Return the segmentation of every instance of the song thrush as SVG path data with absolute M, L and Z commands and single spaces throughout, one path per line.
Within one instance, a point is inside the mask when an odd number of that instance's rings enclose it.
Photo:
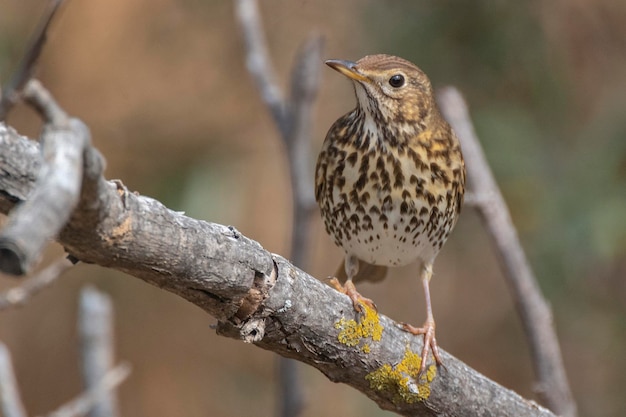
M 325 63 L 352 80 L 357 98 L 357 107 L 337 120 L 328 132 L 316 165 L 315 193 L 327 231 L 345 252 L 344 264 L 336 275 L 347 279 L 344 285 L 333 279 L 333 285 L 352 299 L 355 310 L 361 311 L 360 303 L 374 304 L 357 292 L 353 282 L 360 279 L 377 280 L 384 278 L 388 267 L 401 266 L 419 260 L 421 279 L 425 294 L 427 317 L 422 328 L 404 324 L 404 330 L 424 337 L 420 374 L 424 372 L 428 355 L 431 350 L 438 365 L 442 363 L 435 337 L 435 323 L 432 312 L 429 287 L 434 259 L 456 223 L 462 206 L 465 180 L 465 167 L 458 139 L 439 112 L 428 77 L 414 64 L 401 58 L 387 55 L 370 55 L 355 62 L 330 60 Z

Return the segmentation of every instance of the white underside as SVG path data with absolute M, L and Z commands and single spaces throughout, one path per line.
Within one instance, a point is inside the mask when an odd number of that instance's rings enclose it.
M 359 234 L 360 238 L 343 239 L 342 245 L 347 255 L 353 255 L 362 260 L 374 265 L 393 266 L 403 266 L 418 260 L 428 263 L 434 260 L 435 254 L 432 246 L 429 242 L 425 232 L 421 233 L 413 244 L 412 234 L 403 243 L 402 239 L 404 229 L 406 225 L 406 220 L 401 222 L 399 213 L 388 213 L 389 226 L 386 231 L 381 224 L 375 221 L 373 230 Z M 393 224 L 398 225 L 398 231 L 393 230 Z M 371 242 L 369 236 L 373 238 Z

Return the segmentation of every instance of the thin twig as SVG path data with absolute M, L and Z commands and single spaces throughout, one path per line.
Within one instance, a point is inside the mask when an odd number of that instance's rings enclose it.
M 559 415 L 567 417 L 576 417 L 577 411 L 566 375 L 550 308 L 544 298 L 521 245 L 507 207 L 487 162 L 473 127 L 467 106 L 461 94 L 455 88 L 449 87 L 439 91 L 438 99 L 442 112 L 459 137 L 467 165 L 468 180 L 473 196 L 473 202 L 478 210 L 492 239 L 530 345 L 537 382 L 538 393 L 549 408 Z
M 311 161 L 311 131 L 313 112 L 313 106 L 319 89 L 321 61 L 323 46 L 323 37 L 316 35 L 312 35 L 303 43 L 295 60 L 291 76 L 290 102 L 288 106 L 289 123 L 288 136 L 281 136 L 287 150 L 287 161 L 290 173 L 292 193 L 292 206 L 293 218 L 290 256 L 293 262 L 300 267 L 305 268 L 305 261 L 309 251 L 311 217 L 315 212 L 315 201 L 313 191 L 313 183 Z
M 48 90 L 44 88 L 42 84 L 37 80 L 33 79 L 25 86 L 23 94 L 25 99 L 42 117 L 46 123 L 57 127 L 67 127 L 69 124 L 69 118 L 65 111 L 61 107 L 52 96 Z
M 22 305 L 42 290 L 48 287 L 53 283 L 68 269 L 73 265 L 65 256 L 57 260 L 18 286 L 10 289 L 0 295 L 0 311 L 6 309 Z
M 105 294 L 88 285 L 80 293 L 78 331 L 81 345 L 82 367 L 82 372 L 86 390 L 93 391 L 113 366 L 114 358 L 113 319 L 113 310 L 110 298 Z M 114 417 L 119 416 L 117 398 L 113 390 L 109 390 L 96 401 L 88 414 L 89 417 Z
M 276 84 L 276 79 L 268 49 L 256 0 L 237 0 L 236 5 L 236 13 L 244 38 L 247 67 L 253 78 L 264 102 L 272 115 L 285 148 L 291 183 L 293 220 L 290 250 L 290 257 L 294 264 L 304 269 L 308 254 L 311 218 L 314 212 L 315 202 L 313 195 L 311 161 L 311 128 L 314 102 L 319 88 L 321 55 L 323 47 L 323 38 L 318 35 L 311 36 L 304 42 L 295 58 L 291 74 L 290 92 L 286 96 Z M 284 358 L 279 358 L 279 397 L 281 404 L 280 416 L 291 417 L 299 415 L 302 410 L 304 400 L 295 362 Z
M 246 52 L 246 63 L 248 70 L 253 77 L 260 91 L 263 100 L 268 106 L 274 118 L 277 125 L 283 135 L 287 134 L 286 111 L 283 96 L 276 82 L 276 77 L 270 61 L 258 8 L 257 0 L 235 0 L 235 7 L 236 16 L 243 34 Z
M 49 0 L 47 8 L 33 36 L 32 40 L 9 83 L 3 90 L 2 96 L 0 100 L 0 121 L 5 120 L 10 109 L 19 101 L 21 92 L 33 75 L 47 37 L 48 31 L 51 23 L 56 13 L 62 4 L 64 0 Z
M 26 412 L 20 397 L 12 364 L 10 352 L 4 344 L 0 342 L 0 414 L 4 417 L 26 417 Z
M 311 218 L 315 211 L 315 205 L 311 164 L 311 128 L 314 102 L 319 88 L 321 55 L 323 47 L 323 40 L 320 36 L 312 35 L 305 41 L 295 59 L 291 76 L 290 102 L 285 106 L 288 110 L 286 134 L 281 135 L 286 151 L 286 157 L 290 175 L 292 202 L 292 218 L 290 256 L 293 263 L 301 268 L 306 268 L 306 261 L 309 253 Z M 304 394 L 296 362 L 285 358 L 279 358 L 281 417 L 294 417 L 299 415 L 304 407 Z
M 109 371 L 103 379 L 92 389 L 88 390 L 51 413 L 46 415 L 46 417 L 77 417 L 87 415 L 92 408 L 101 400 L 102 396 L 113 390 L 125 380 L 130 375 L 131 367 L 128 363 L 122 363 Z

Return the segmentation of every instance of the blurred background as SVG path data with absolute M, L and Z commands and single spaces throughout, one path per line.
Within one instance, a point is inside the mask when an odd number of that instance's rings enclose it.
M 391 53 L 407 58 L 423 68 L 436 86 L 456 85 L 466 96 L 478 133 L 543 290 L 552 306 L 568 374 L 582 416 L 625 416 L 623 388 L 626 383 L 626 149 L 626 3 L 612 0 L 500 1 L 357 1 L 263 0 L 261 7 L 269 45 L 282 86 L 286 86 L 294 52 L 311 31 L 326 36 L 326 58 L 356 59 L 371 53 Z M 278 133 L 245 68 L 242 45 L 231 2 L 191 0 L 76 0 L 68 2 L 54 23 L 38 74 L 67 111 L 89 124 L 95 145 L 108 159 L 107 178 L 120 178 L 128 187 L 199 219 L 233 225 L 269 250 L 286 256 L 289 245 L 290 200 L 287 168 Z M 46 413 L 80 392 L 76 330 L 77 294 L 88 281 L 112 296 L 116 312 L 117 358 L 130 361 L 135 371 L 119 391 L 123 416 L 274 416 L 276 356 L 255 347 L 214 335 L 212 318 L 193 305 L 131 277 L 95 266 L 80 265 L 24 307 L 0 313 L 0 339 L 10 347 L 23 399 L 31 415 Z M 533 375 L 526 341 L 486 233 L 471 208 L 466 208 L 456 229 L 437 261 L 431 287 L 440 346 L 485 375 L 531 399 Z M 348 386 L 332 383 L 316 370 L 299 366 L 307 396 L 304 415 L 391 416 Z M 44 0 L 0 0 L 0 79 L 7 83 L 44 8 Z M 382 284 L 360 286 L 361 293 L 375 299 L 381 312 L 399 321 L 421 324 L 424 318 L 423 297 L 414 265 L 396 271 Z M 349 81 L 325 67 L 314 120 L 312 161 L 331 123 L 356 104 Z M 341 256 L 315 215 L 308 272 L 323 278 L 332 273 Z M 9 123 L 33 138 L 41 124 L 31 110 L 21 107 L 10 114 Z M 0 291 L 16 285 L 16 280 L 0 275 Z M 63 254 L 60 247 L 52 245 L 44 263 Z

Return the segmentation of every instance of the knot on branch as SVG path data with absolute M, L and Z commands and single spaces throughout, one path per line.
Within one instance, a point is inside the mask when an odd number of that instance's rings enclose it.
M 269 311 L 264 308 L 263 303 L 269 296 L 269 294 L 277 279 L 276 265 L 268 275 L 257 270 L 252 285 L 247 295 L 243 298 L 239 309 L 231 319 L 227 321 L 219 322 L 216 333 L 234 338 L 240 339 L 247 343 L 254 343 L 262 340 L 265 334 L 265 318 L 269 315 Z

